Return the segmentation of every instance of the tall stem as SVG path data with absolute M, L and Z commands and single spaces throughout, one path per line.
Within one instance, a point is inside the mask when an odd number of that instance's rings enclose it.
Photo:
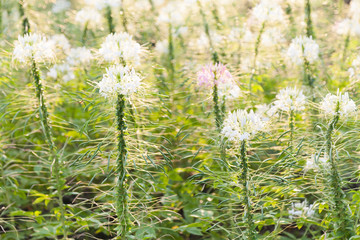
M 120 14 L 122 17 L 122 24 L 125 31 L 126 32 L 128 32 L 128 25 L 127 27 L 128 22 L 126 13 L 124 7 L 124 1 L 122 1 L 121 10 L 120 9 Z
M 350 33 L 348 33 L 345 39 L 344 46 L 343 54 L 342 59 L 342 63 L 343 65 L 346 59 L 347 51 L 349 46 L 350 38 Z
M 111 7 L 108 5 L 106 8 L 106 16 L 108 24 L 109 31 L 110 33 L 114 33 L 115 32 L 114 29 L 115 28 L 113 22 Z
M 222 119 L 220 110 L 219 101 L 218 92 L 218 88 L 216 83 L 214 83 L 213 92 L 214 111 L 215 115 L 215 120 L 216 128 L 218 132 L 221 132 Z
M 210 31 L 209 25 L 206 19 L 205 13 L 204 13 L 200 2 L 199 0 L 197 1 L 200 12 L 200 14 L 202 17 L 202 19 L 206 36 L 207 36 L 209 42 L 211 54 L 212 54 L 212 59 L 214 64 L 218 63 L 219 61 L 218 53 L 215 50 L 211 36 Z
M 86 40 L 87 36 L 88 26 L 88 22 L 86 22 L 84 26 L 82 37 L 82 44 L 85 45 Z
M 174 76 L 175 72 L 174 61 L 175 57 L 174 52 L 174 45 L 172 31 L 172 26 L 170 22 L 169 27 L 169 33 L 168 40 L 169 46 L 168 44 L 169 52 L 169 69 L 170 73 L 169 74 L 171 86 L 175 85 L 174 84 Z
M 296 29 L 295 22 L 292 11 L 291 5 L 288 3 L 287 2 L 287 6 L 285 11 L 288 16 L 290 24 L 290 33 L 292 38 L 294 38 L 296 35 Z
M 266 23 L 266 21 L 265 20 L 262 24 L 261 28 L 257 37 L 256 43 L 255 44 L 254 51 L 253 68 L 252 73 L 249 79 L 249 88 L 250 98 L 252 94 L 252 81 L 256 72 L 256 64 L 259 51 L 262 35 L 265 29 Z
M 118 232 L 118 236 L 125 240 L 129 228 L 128 207 L 127 201 L 128 199 L 126 184 L 126 158 L 127 152 L 125 139 L 126 125 L 124 117 L 125 117 L 125 97 L 119 93 L 116 105 L 117 128 L 118 148 L 117 146 L 118 152 L 116 164 L 117 177 L 116 192 L 116 210 L 119 221 L 121 228 Z
M 314 40 L 316 38 L 315 34 L 313 30 L 313 28 L 311 16 L 311 5 L 310 0 L 305 0 L 305 13 L 306 31 L 306 36 L 308 37 L 312 36 Z
M 57 150 L 52 137 L 52 132 L 50 124 L 48 121 L 48 116 L 49 116 L 46 105 L 43 92 L 43 87 L 41 82 L 40 73 L 38 68 L 34 59 L 32 61 L 32 73 L 36 90 L 36 96 L 38 100 L 39 109 L 39 113 L 44 134 L 47 142 L 49 146 L 52 162 L 52 167 L 53 173 L 55 177 L 58 200 L 60 211 L 60 218 L 62 227 L 63 235 L 64 240 L 67 238 L 67 234 L 65 214 L 65 207 L 64 209 L 62 190 L 63 186 L 63 182 L 60 170 L 59 158 L 57 154 Z
M 26 15 L 25 14 L 24 8 L 23 4 L 24 6 L 24 2 L 25 1 L 21 0 L 19 2 L 19 12 L 22 19 L 23 35 L 24 33 L 24 35 L 29 33 L 30 31 L 30 24 L 28 19 Z
M 344 238 L 341 239 L 350 239 L 354 235 L 355 235 L 353 226 L 354 226 L 351 220 L 351 213 L 349 213 L 347 203 L 346 205 L 345 198 L 346 197 L 341 187 L 341 180 L 340 175 L 338 171 L 336 160 L 333 149 L 332 134 L 338 122 L 340 117 L 339 112 L 339 102 L 338 102 L 336 111 L 337 113 L 329 125 L 327 130 L 326 137 L 326 150 L 329 157 L 330 169 L 330 184 L 332 191 L 333 200 L 334 204 L 333 209 L 336 220 L 337 221 L 335 229 L 335 235 L 340 235 Z
M 290 136 L 289 143 L 289 147 L 291 154 L 293 150 L 293 145 L 294 125 L 295 127 L 294 120 L 294 110 L 290 110 L 289 121 Z
M 247 239 L 250 240 L 255 240 L 255 228 L 253 220 L 252 209 L 251 203 L 250 200 L 249 181 L 248 170 L 249 172 L 248 165 L 248 160 L 246 154 L 246 142 L 245 140 L 241 142 L 240 155 L 241 159 L 242 171 L 241 177 L 243 188 L 244 202 L 243 202 L 245 207 L 244 212 L 244 218 L 246 222 L 247 226 Z

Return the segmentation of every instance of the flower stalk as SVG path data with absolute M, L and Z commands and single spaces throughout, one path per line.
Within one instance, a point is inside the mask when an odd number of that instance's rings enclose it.
M 114 31 L 115 27 L 113 23 L 113 21 L 111 7 L 108 5 L 106 8 L 106 17 L 108 24 L 109 31 L 110 33 L 114 33 L 115 31 L 115 29 Z
M 336 158 L 334 152 L 333 146 L 332 135 L 340 118 L 340 114 L 339 112 L 340 106 L 340 102 L 337 102 L 336 110 L 336 114 L 333 119 L 330 123 L 327 130 L 326 137 L 326 151 L 329 157 L 330 169 L 330 184 L 332 192 L 333 200 L 333 208 L 335 217 L 338 222 L 335 225 L 335 235 L 343 237 L 343 239 L 349 239 L 355 235 L 353 227 L 354 226 L 351 220 L 351 213 L 349 212 L 349 208 L 345 201 L 345 194 L 341 187 L 341 178 L 337 167 Z
M 293 145 L 294 133 L 295 121 L 294 110 L 291 109 L 289 115 L 289 126 L 290 134 L 289 145 L 289 149 L 292 154 L 293 151 Z
M 116 189 L 116 211 L 120 226 L 118 233 L 118 237 L 121 237 L 121 239 L 126 239 L 126 236 L 129 229 L 129 225 L 128 206 L 127 202 L 128 198 L 126 184 L 126 157 L 127 153 L 125 137 L 126 130 L 125 115 L 125 96 L 119 93 L 116 105 L 117 129 L 118 146 L 117 147 L 118 153 L 116 163 L 117 180 Z
M 25 1 L 21 0 L 19 2 L 19 12 L 22 19 L 22 25 L 23 31 L 23 35 L 28 34 L 30 31 L 30 24 L 28 19 L 26 15 L 25 17 L 24 5 L 23 7 L 24 3 L 24 2 Z
M 36 90 L 36 96 L 38 100 L 39 112 L 41 123 L 46 140 L 49 146 L 52 162 L 52 171 L 56 181 L 56 185 L 58 201 L 59 206 L 60 210 L 60 219 L 62 228 L 63 238 L 66 239 L 67 237 L 66 223 L 65 214 L 65 208 L 63 202 L 63 197 L 62 193 L 63 185 L 63 180 L 61 174 L 59 159 L 54 141 L 53 142 L 51 126 L 48 120 L 49 115 L 47 109 L 44 97 L 43 91 L 43 87 L 41 82 L 40 73 L 36 63 L 34 59 L 32 59 L 32 73 Z
M 241 162 L 242 172 L 241 177 L 243 188 L 243 196 L 244 198 L 243 203 L 245 207 L 244 212 L 244 219 L 247 225 L 247 239 L 250 240 L 255 240 L 255 228 L 253 220 L 252 208 L 250 199 L 249 180 L 249 172 L 248 161 L 246 153 L 246 141 L 244 140 L 242 141 L 241 142 L 240 152 Z
M 308 37 L 312 36 L 313 39 L 315 39 L 315 34 L 313 30 L 313 26 L 311 16 L 311 5 L 310 0 L 305 0 L 305 13 L 306 31 L 306 36 Z

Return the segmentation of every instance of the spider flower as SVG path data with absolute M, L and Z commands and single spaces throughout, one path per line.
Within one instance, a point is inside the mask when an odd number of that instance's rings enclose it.
M 248 112 L 245 110 L 236 110 L 229 113 L 223 124 L 223 128 L 221 132 L 224 137 L 228 138 L 229 141 L 234 142 L 238 142 L 251 139 L 255 134 L 259 132 L 264 130 L 266 121 L 265 123 L 264 119 L 260 115 L 252 111 Z
M 235 98 L 239 97 L 240 93 L 240 88 L 236 84 L 231 74 L 227 69 L 226 66 L 220 63 L 216 63 L 215 65 L 209 64 L 203 67 L 197 74 L 197 80 L 198 86 L 208 88 L 212 88 L 216 84 L 218 88 L 218 92 L 220 99 L 224 96 L 227 98 Z
M 125 32 L 120 32 L 122 33 L 117 33 L 109 34 L 101 45 L 100 50 L 99 48 L 99 53 L 103 58 L 106 62 L 120 63 L 124 60 L 127 65 L 140 65 L 140 56 L 142 52 L 142 49 L 139 43 L 138 43 L 132 39 L 132 36 Z
M 306 98 L 301 90 L 299 90 L 295 87 L 296 88 L 287 88 L 280 90 L 280 92 L 276 95 L 276 99 L 274 103 L 274 106 L 276 109 L 288 112 L 293 111 L 300 111 L 305 109 Z
M 92 29 L 97 27 L 100 26 L 101 26 L 102 20 L 102 15 L 96 9 L 87 7 L 88 8 L 84 8 L 77 12 L 76 16 L 75 17 L 75 21 L 83 27 L 92 28 Z
M 301 36 L 294 39 L 293 39 L 288 49 L 287 54 L 287 55 L 294 64 L 299 65 L 303 65 L 305 59 L 307 61 L 311 64 L 315 62 L 319 57 L 319 45 L 312 38 L 312 37 Z
M 355 113 L 357 109 L 355 102 L 351 99 L 350 98 L 348 93 L 346 92 L 343 94 L 338 91 L 340 90 L 338 90 L 336 95 L 331 94 L 331 93 L 327 94 L 323 100 L 320 105 L 320 108 L 324 111 L 325 115 L 330 117 L 334 116 L 338 114 L 341 116 L 348 116 Z
M 138 90 L 141 85 L 141 77 L 136 73 L 134 69 L 127 66 L 117 65 L 113 65 L 106 69 L 106 74 L 104 74 L 102 80 L 98 84 L 100 94 L 106 98 L 114 98 L 117 94 L 121 94 L 125 96 L 129 96 L 138 91 Z
M 35 34 L 30 33 L 23 36 L 19 36 L 17 41 L 15 42 L 15 46 L 13 52 L 13 59 L 23 63 L 33 60 L 36 62 L 45 62 L 54 58 L 55 58 L 55 55 L 52 43 L 46 39 L 46 37 L 40 34 Z

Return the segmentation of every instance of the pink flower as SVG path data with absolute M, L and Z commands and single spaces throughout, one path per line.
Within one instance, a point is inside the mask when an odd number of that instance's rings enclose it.
M 197 74 L 198 86 L 213 87 L 215 83 L 217 86 L 219 83 L 224 84 L 232 81 L 232 76 L 230 72 L 226 69 L 226 66 L 220 63 L 216 63 L 215 65 L 211 64 L 208 64 L 201 69 Z

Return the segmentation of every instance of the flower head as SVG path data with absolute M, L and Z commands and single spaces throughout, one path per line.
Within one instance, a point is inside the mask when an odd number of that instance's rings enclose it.
M 307 201 L 306 200 L 300 203 L 292 203 L 292 208 L 288 211 L 290 216 L 289 215 L 290 219 L 291 219 L 295 217 L 302 217 L 300 216 L 312 217 L 315 213 L 315 211 L 313 209 L 313 204 L 308 205 Z
M 106 61 L 115 63 L 119 63 L 123 61 L 128 65 L 136 65 L 140 64 L 140 56 L 142 52 L 141 46 L 137 42 L 132 39 L 132 36 L 125 32 L 121 32 L 123 33 L 118 33 L 110 34 L 106 37 L 105 41 L 101 44 L 101 48 L 99 49 L 99 53 Z
M 104 74 L 102 80 L 98 84 L 99 90 L 101 95 L 107 98 L 112 98 L 119 94 L 126 95 L 124 96 L 129 96 L 134 93 L 137 92 L 141 84 L 141 79 L 139 75 L 135 72 L 134 68 L 130 68 L 127 66 L 123 67 L 122 65 L 115 65 L 106 69 L 106 74 Z
M 37 62 L 44 62 L 53 59 L 55 56 L 54 51 L 52 45 L 46 38 L 46 37 L 40 34 L 34 34 L 30 33 L 23 36 L 19 36 L 17 41 L 15 43 L 15 47 L 13 53 L 13 59 L 18 61 L 24 63 L 33 59 Z
M 223 124 L 223 128 L 221 132 L 224 137 L 228 138 L 228 140 L 234 142 L 238 142 L 248 140 L 260 131 L 264 130 L 265 126 L 265 122 L 260 115 L 253 112 L 252 109 L 249 113 L 245 110 L 236 110 L 229 113 Z
M 349 76 L 351 80 L 359 80 L 360 78 L 360 55 L 356 57 L 357 58 L 353 60 L 352 65 L 348 70 Z
M 288 112 L 293 111 L 300 111 L 305 109 L 306 98 L 303 94 L 301 90 L 299 90 L 295 87 L 296 88 L 289 88 L 281 89 L 279 93 L 276 95 L 276 99 L 274 103 L 274 107 L 277 109 Z
M 51 68 L 50 69 L 47 75 L 52 78 L 57 79 L 61 74 L 63 82 L 67 82 L 71 80 L 75 79 L 74 71 L 70 65 L 66 63 L 62 64 L 56 64 Z
M 340 90 L 338 90 L 336 95 L 331 94 L 331 93 L 327 94 L 323 100 L 320 105 L 320 107 L 324 112 L 326 116 L 330 116 L 330 117 L 334 116 L 338 114 L 341 116 L 348 116 L 356 112 L 357 107 L 354 101 L 350 99 L 349 94 L 346 92 L 343 94 L 338 91 Z
M 82 27 L 93 28 L 97 28 L 95 27 L 101 26 L 102 18 L 101 14 L 95 9 L 93 8 L 84 8 L 77 12 L 77 13 L 75 17 L 75 22 L 79 23 Z
M 252 17 L 254 18 L 261 23 L 266 22 L 274 23 L 277 22 L 284 22 L 285 19 L 283 10 L 282 9 L 278 2 L 274 0 L 262 0 L 260 3 L 255 6 L 252 10 Z
M 240 93 L 240 89 L 235 83 L 231 74 L 227 69 L 226 66 L 220 63 L 216 63 L 215 65 L 209 64 L 203 67 L 197 74 L 197 80 L 198 86 L 202 86 L 206 88 L 211 88 L 216 84 L 218 88 L 218 92 L 220 99 L 224 96 L 227 98 L 235 98 L 239 97 Z
M 308 61 L 310 64 L 316 61 L 319 57 L 319 45 L 312 38 L 312 37 L 301 36 L 294 39 L 293 39 L 287 52 L 287 54 L 291 61 L 297 65 L 300 65 L 304 63 L 304 60 Z
M 66 59 L 68 64 L 73 65 L 85 65 L 89 63 L 91 61 L 92 57 L 90 50 L 85 47 L 76 47 L 78 48 L 74 48 L 70 49 L 69 53 Z
M 71 7 L 71 3 L 67 0 L 56 0 L 56 1 L 53 5 L 52 10 L 55 14 L 56 13 L 62 12 L 70 8 Z

